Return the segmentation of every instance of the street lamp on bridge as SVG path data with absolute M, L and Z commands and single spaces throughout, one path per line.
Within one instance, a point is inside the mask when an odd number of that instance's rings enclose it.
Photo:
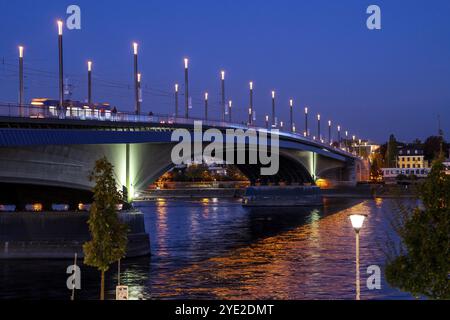
M 293 99 L 290 99 L 289 103 L 290 107 L 290 121 L 291 131 L 294 132 L 295 132 L 293 117 Z
M 276 127 L 276 121 L 275 106 L 275 102 L 276 92 L 274 91 L 272 91 L 272 123 L 273 127 Z
M 205 111 L 204 109 L 205 113 L 205 119 L 207 122 L 208 118 L 208 92 L 205 92 L 204 99 L 204 101 L 205 105 L 204 103 Z
M 221 88 L 222 106 L 222 121 L 226 122 L 226 107 L 227 109 L 226 102 L 225 83 L 225 76 L 226 74 L 224 70 L 223 69 L 220 73 L 221 77 Z
M 309 135 L 308 130 L 308 107 L 305 107 L 304 111 L 305 109 L 305 137 L 307 137 Z
M 330 119 L 328 122 L 328 141 L 331 146 L 332 144 L 332 135 L 331 131 L 332 123 Z
M 341 126 L 339 125 L 337 126 L 338 134 L 338 147 L 341 148 Z
M 89 60 L 87 63 L 88 71 L 88 105 L 91 106 L 92 104 L 92 64 L 93 66 L 92 61 Z
M 361 214 L 353 214 L 349 216 L 351 223 L 356 235 L 356 300 L 360 300 L 360 243 L 360 239 L 359 235 L 362 228 L 367 215 Z
M 64 78 L 63 61 L 63 23 L 62 19 L 57 21 L 58 29 L 58 42 L 59 64 L 59 100 L 60 108 L 63 109 L 64 99 L 64 81 L 63 76 Z
M 252 119 L 253 117 L 253 84 L 252 80 L 249 84 L 250 92 L 250 103 L 249 118 L 249 122 L 247 122 L 251 125 L 253 121 Z
M 189 60 L 188 58 L 184 58 L 185 77 L 185 118 L 189 119 L 189 75 L 188 71 L 189 65 Z
M 138 43 L 134 41 L 133 46 L 134 68 L 134 73 L 135 93 L 135 115 L 139 115 L 141 111 L 140 108 L 139 90 L 139 86 L 138 73 L 139 75 L 138 66 Z
M 318 140 L 320 141 L 322 140 L 321 135 L 321 126 L 320 124 L 321 118 L 320 114 L 317 115 L 318 125 Z
M 19 51 L 19 116 L 23 116 L 24 95 L 24 49 L 23 45 L 18 47 Z
M 175 118 L 178 118 L 179 114 L 179 84 L 175 84 Z

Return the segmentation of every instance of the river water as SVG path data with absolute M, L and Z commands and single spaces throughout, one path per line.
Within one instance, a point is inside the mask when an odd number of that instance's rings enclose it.
M 381 290 L 369 290 L 366 285 L 368 265 L 378 265 L 382 270 L 386 258 L 386 244 L 388 239 L 395 238 L 390 226 L 391 217 L 397 201 L 392 199 L 359 200 L 355 199 L 325 199 L 325 205 L 319 208 L 250 210 L 242 208 L 238 200 L 205 199 L 188 201 L 163 200 L 143 203 L 137 205 L 145 214 L 146 227 L 151 236 L 152 257 L 123 261 L 121 268 L 121 283 L 129 286 L 130 298 L 160 299 L 354 299 L 355 277 L 355 235 L 348 218 L 350 213 L 366 213 L 368 217 L 361 233 L 361 299 L 412 299 L 410 295 L 389 287 L 381 274 Z M 68 261 L 24 261 L 0 261 L 0 298 L 43 299 L 69 299 L 71 294 L 66 285 Z M 98 299 L 99 274 L 96 270 L 82 265 L 81 270 L 82 289 L 76 292 L 76 299 Z M 117 283 L 117 267 L 113 266 L 107 275 L 107 298 L 114 298 L 114 287 Z

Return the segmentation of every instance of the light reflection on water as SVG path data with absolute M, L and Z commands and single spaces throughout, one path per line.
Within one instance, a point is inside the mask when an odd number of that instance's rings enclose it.
M 242 208 L 238 201 L 205 199 L 197 201 L 159 201 L 155 203 L 142 203 L 138 206 L 146 215 L 146 226 L 151 235 L 152 257 L 126 261 L 122 263 L 122 283 L 130 286 L 131 297 L 136 298 L 141 295 L 148 299 L 175 299 L 179 298 L 222 299 L 354 299 L 354 276 L 355 236 L 348 218 L 349 213 L 365 213 L 369 215 L 361 234 L 361 253 L 362 299 L 373 299 L 410 298 L 410 296 L 390 288 L 382 281 L 382 291 L 368 291 L 365 286 L 367 265 L 383 265 L 385 257 L 383 251 L 389 228 L 388 216 L 392 209 L 392 200 L 349 200 L 325 199 L 325 206 L 320 208 L 310 208 L 247 210 Z M 26 261 L 19 264 L 13 261 L 0 264 L 0 297 L 52 298 L 66 299 L 71 295 L 65 288 L 67 262 Z M 96 299 L 98 290 L 98 273 L 94 270 L 83 267 L 82 290 L 77 297 L 84 299 Z M 115 269 L 108 273 L 108 296 L 112 298 L 117 277 Z

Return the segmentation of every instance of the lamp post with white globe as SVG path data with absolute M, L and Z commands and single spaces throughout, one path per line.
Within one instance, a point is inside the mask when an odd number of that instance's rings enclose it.
M 359 234 L 367 215 L 361 214 L 353 214 L 349 216 L 352 226 L 355 231 L 356 237 L 356 300 L 360 300 L 360 266 L 359 239 Z

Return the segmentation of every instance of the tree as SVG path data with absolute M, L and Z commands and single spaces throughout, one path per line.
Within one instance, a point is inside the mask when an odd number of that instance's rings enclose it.
M 371 156 L 370 176 L 371 181 L 378 181 L 382 180 L 383 176 L 382 169 L 381 171 L 382 165 L 382 161 L 381 154 L 377 153 L 373 153 Z
M 438 158 L 440 154 L 441 148 L 441 147 L 444 149 L 445 142 L 444 142 L 442 137 L 438 136 L 431 136 L 426 139 L 426 140 L 424 144 L 424 151 L 425 159 L 428 160 L 432 161 Z
M 93 171 L 90 175 L 90 181 L 95 181 L 94 194 L 94 200 L 90 212 L 88 223 L 91 236 L 91 240 L 83 245 L 84 257 L 85 264 L 97 268 L 101 273 L 101 283 L 100 300 L 104 300 L 105 282 L 105 273 L 108 271 L 111 264 L 125 257 L 127 244 L 127 226 L 118 219 L 117 206 L 123 200 L 121 194 L 117 191 L 116 184 L 113 173 L 113 165 L 104 157 L 96 162 Z
M 420 189 L 419 194 L 423 204 L 423 208 L 416 208 L 411 212 L 405 209 L 400 211 L 395 228 L 401 240 L 399 252 L 389 257 L 386 269 L 386 279 L 393 286 L 417 296 L 425 296 L 435 299 L 450 299 L 450 282 L 448 278 L 450 267 L 450 176 L 446 175 L 441 160 L 433 164 L 430 174 Z
M 397 141 L 394 135 L 392 133 L 391 135 L 387 146 L 385 163 L 388 168 L 392 168 L 396 167 L 397 153 Z

